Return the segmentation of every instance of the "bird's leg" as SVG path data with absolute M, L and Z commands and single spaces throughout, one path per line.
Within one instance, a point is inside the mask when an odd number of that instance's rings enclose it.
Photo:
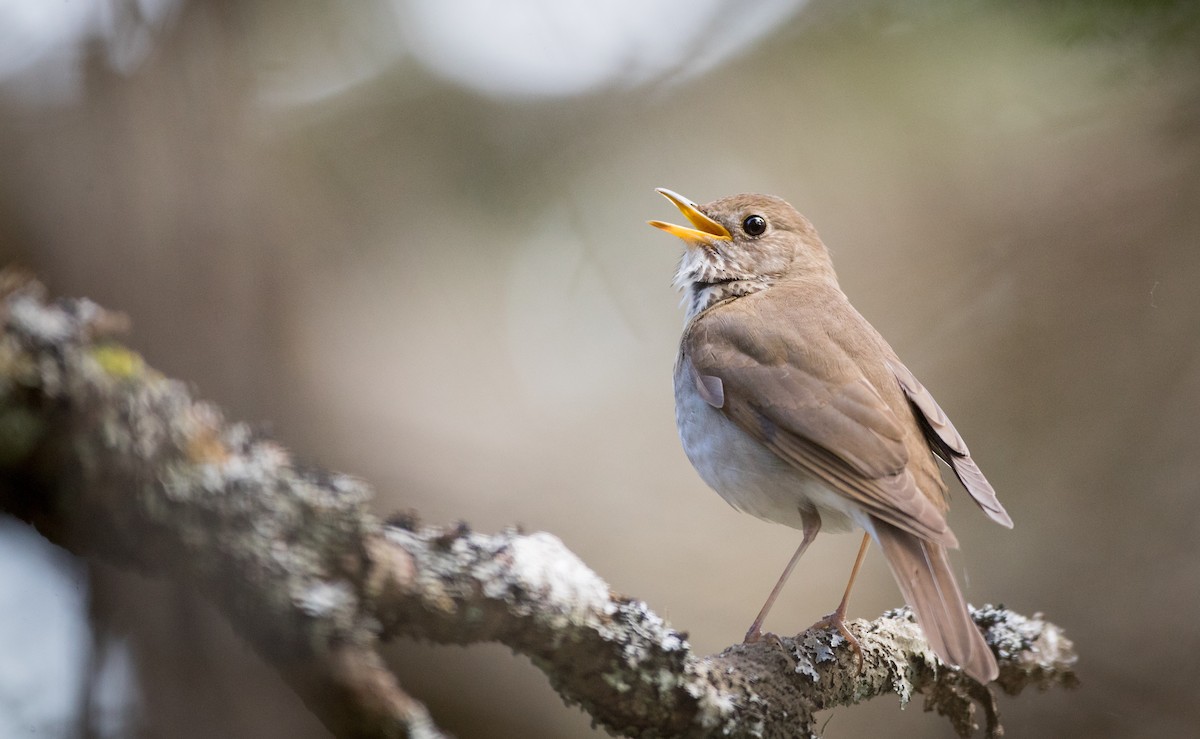
M 836 628 L 841 635 L 847 640 L 856 653 L 858 664 L 858 674 L 863 670 L 864 660 L 861 645 L 857 638 L 852 635 L 846 626 L 845 618 L 849 596 L 857 575 L 860 569 L 870 542 L 870 537 L 869 533 L 864 533 L 863 539 L 847 585 L 842 599 L 835 611 L 816 623 L 812 628 Z
M 801 512 L 803 538 L 801 542 L 753 623 L 747 632 L 743 643 L 756 643 L 762 635 L 761 628 L 769 611 L 797 563 L 820 529 L 821 521 L 819 514 L 815 510 L 807 513 Z

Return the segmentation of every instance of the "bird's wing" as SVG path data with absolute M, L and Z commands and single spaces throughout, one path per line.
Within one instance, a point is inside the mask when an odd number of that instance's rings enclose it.
M 887 363 L 913 407 L 925 437 L 933 450 L 954 472 L 973 499 L 992 520 L 1009 528 L 1013 527 L 1013 522 L 1000 502 L 993 488 L 972 458 L 964 441 L 947 416 L 930 393 L 903 364 L 896 360 L 889 360 Z
M 682 351 L 702 397 L 726 414 L 737 425 L 789 463 L 823 481 L 827 486 L 851 499 L 871 515 L 922 538 L 952 547 L 958 545 L 939 507 L 922 492 L 908 468 L 909 458 L 903 423 L 915 424 L 915 420 L 899 418 L 867 378 L 844 362 L 827 362 L 769 332 L 773 321 L 743 320 L 745 315 L 726 316 L 710 314 L 698 320 L 684 337 Z

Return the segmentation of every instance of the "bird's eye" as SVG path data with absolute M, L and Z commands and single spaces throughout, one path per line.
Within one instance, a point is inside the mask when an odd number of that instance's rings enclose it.
M 742 226 L 745 233 L 753 237 L 760 236 L 766 231 L 767 225 L 766 219 L 759 215 L 751 215 L 744 219 Z

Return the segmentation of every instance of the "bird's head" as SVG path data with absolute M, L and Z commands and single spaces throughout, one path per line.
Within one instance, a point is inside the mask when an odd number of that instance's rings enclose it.
M 692 225 L 688 227 L 651 220 L 649 224 L 681 238 L 687 245 L 676 274 L 675 284 L 686 292 L 689 318 L 717 302 L 758 292 L 784 279 L 836 279 L 828 254 L 811 223 L 787 202 L 774 196 L 758 194 L 738 194 L 700 205 L 670 190 L 659 188 L 658 192 L 675 204 Z

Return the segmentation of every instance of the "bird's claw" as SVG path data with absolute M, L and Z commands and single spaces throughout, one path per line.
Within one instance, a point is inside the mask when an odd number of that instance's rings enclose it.
M 795 668 L 796 662 L 792 652 L 779 636 L 772 632 L 763 632 L 752 627 L 747 633 L 743 643 L 747 645 L 755 644 L 761 641 L 765 641 L 778 648 L 791 663 L 793 668 Z
M 864 660 L 863 651 L 860 641 L 848 630 L 843 613 L 835 611 L 813 624 L 812 629 L 834 629 L 846 640 L 854 651 L 857 659 L 857 667 L 856 676 L 861 675 L 864 668 Z

